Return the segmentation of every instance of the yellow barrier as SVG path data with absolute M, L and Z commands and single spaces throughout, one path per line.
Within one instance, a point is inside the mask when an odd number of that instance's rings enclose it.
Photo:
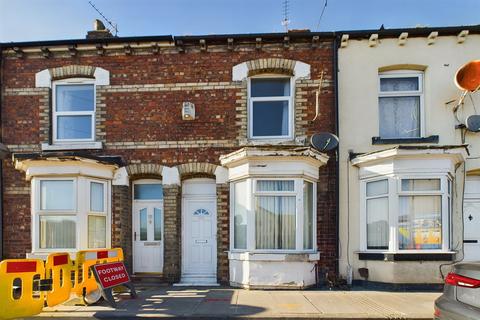
M 40 280 L 45 279 L 45 275 L 44 262 L 40 259 L 10 259 L 0 262 L 0 319 L 7 319 L 31 316 L 41 312 L 44 305 L 45 293 L 40 290 Z
M 116 249 L 100 250 L 86 250 L 77 252 L 75 264 L 76 264 L 75 283 L 73 290 L 77 296 L 81 296 L 84 297 L 92 292 L 97 290 L 98 286 L 94 276 L 90 269 L 92 265 L 110 262 L 123 261 L 123 252 L 121 248 L 114 248 Z
M 57 305 L 69 299 L 72 292 L 84 298 L 90 293 L 97 290 L 98 286 L 90 267 L 95 264 L 123 261 L 123 251 L 119 248 L 114 249 L 90 250 L 77 252 L 75 264 L 71 261 L 69 253 L 54 253 L 49 255 L 46 262 L 40 259 L 8 259 L 0 262 L 0 319 L 8 319 L 32 316 L 41 312 L 45 303 L 50 307 Z M 72 271 L 74 276 L 72 280 Z
M 71 273 L 73 270 L 73 265 L 68 253 L 55 253 L 48 256 L 45 266 L 46 273 L 46 277 L 52 279 L 52 289 L 46 295 L 46 301 L 48 306 L 51 307 L 66 301 L 70 298 L 70 293 L 72 289 Z

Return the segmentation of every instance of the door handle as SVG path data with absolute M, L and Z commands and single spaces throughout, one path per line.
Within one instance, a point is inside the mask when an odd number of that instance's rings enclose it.
M 134 232 L 134 241 L 136 241 L 136 232 Z
M 195 243 L 206 243 L 209 241 L 207 240 L 195 240 Z
M 465 243 L 478 243 L 478 240 L 466 240 L 466 239 L 462 242 Z

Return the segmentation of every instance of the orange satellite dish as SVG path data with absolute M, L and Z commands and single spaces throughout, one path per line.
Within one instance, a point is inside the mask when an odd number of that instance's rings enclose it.
M 480 87 L 480 60 L 474 60 L 469 62 L 460 68 L 457 72 L 455 76 L 455 82 L 456 86 L 462 90 L 468 91 L 472 92 L 478 90 Z

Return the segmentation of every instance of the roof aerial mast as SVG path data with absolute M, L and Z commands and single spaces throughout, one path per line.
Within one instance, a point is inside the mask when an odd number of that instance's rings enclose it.
M 289 16 L 289 0 L 283 0 L 283 12 L 284 18 L 281 23 L 285 28 L 285 32 L 288 32 L 288 27 L 290 23 Z
M 108 19 L 92 2 L 92 1 L 87 2 L 94 8 L 107 23 L 111 26 L 113 31 L 114 31 L 114 36 L 116 37 L 118 33 L 118 29 L 117 24 Z

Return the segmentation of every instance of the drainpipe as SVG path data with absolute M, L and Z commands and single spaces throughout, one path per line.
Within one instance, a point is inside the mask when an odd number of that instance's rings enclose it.
M 338 137 L 339 133 L 339 122 L 338 89 L 338 35 L 334 32 L 333 51 L 333 69 L 335 100 L 334 99 L 335 109 L 334 115 L 335 117 L 335 133 Z M 339 195 L 340 189 L 339 183 L 340 183 L 339 173 L 340 169 L 339 158 L 339 147 L 337 147 L 336 154 L 336 232 L 335 230 L 337 243 L 336 248 L 336 265 L 335 263 L 336 271 L 336 276 L 339 277 L 339 264 L 340 242 L 339 229 L 340 225 L 339 220 L 339 215 L 340 211 L 339 209 L 340 199 Z M 341 144 L 341 139 L 338 143 Z
M 4 258 L 3 241 L 3 184 L 3 160 L 5 159 L 9 152 L 5 145 L 0 142 L 0 261 Z M 3 98 L 4 81 L 3 75 L 4 77 L 3 49 L 0 43 L 0 124 L 1 126 L 1 122 L 3 110 L 2 98 Z M 3 139 L 2 128 L 0 127 L 0 141 L 4 140 Z
M 3 260 L 3 159 L 5 155 L 2 157 L 0 154 L 0 261 Z M 0 44 L 0 141 L 4 140 L 3 139 L 1 123 L 3 108 L 2 100 L 3 94 L 3 86 L 4 88 L 3 81 L 3 49 Z

